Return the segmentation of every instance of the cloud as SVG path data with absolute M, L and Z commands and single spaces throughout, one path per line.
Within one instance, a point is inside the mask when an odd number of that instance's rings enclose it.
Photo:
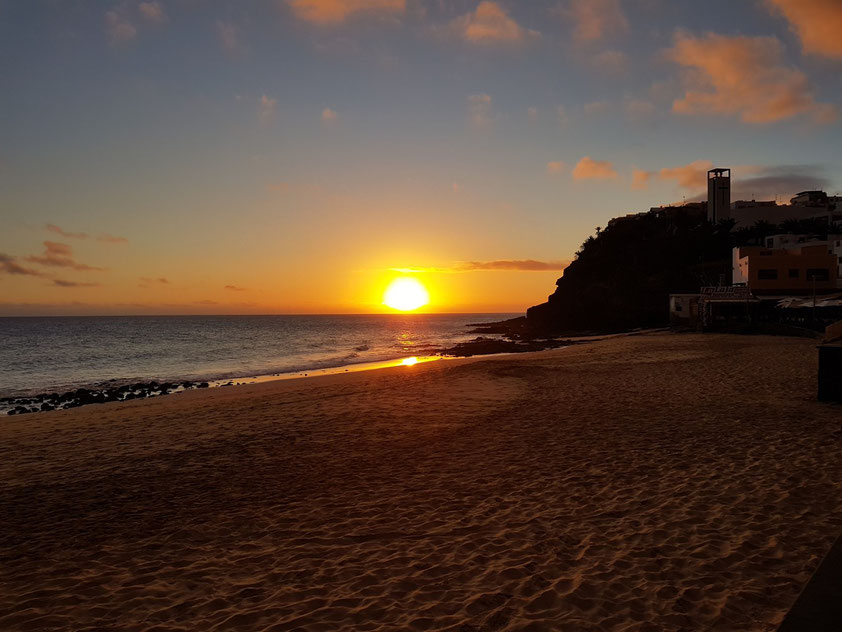
M 476 7 L 475 11 L 457 18 L 451 22 L 450 28 L 466 41 L 473 44 L 519 43 L 531 38 L 536 38 L 541 35 L 536 31 L 524 28 L 516 23 L 499 3 L 488 0 L 484 0 Z
M 536 121 L 538 118 L 539 113 L 537 108 L 535 107 L 528 107 L 527 110 L 527 115 L 530 121 Z
M 686 165 L 676 167 L 660 169 L 658 175 L 661 180 L 675 180 L 680 187 L 687 189 L 704 189 L 707 185 L 707 171 L 713 168 L 713 162 L 706 160 L 698 160 Z
M 235 25 L 221 20 L 217 20 L 216 25 L 217 34 L 224 50 L 230 55 L 235 55 L 240 52 L 239 31 Z
M 625 70 L 628 63 L 628 58 L 626 54 L 620 51 L 614 50 L 606 50 L 592 57 L 591 62 L 597 69 L 610 74 L 620 74 Z
M 470 95 L 468 98 L 468 112 L 471 125 L 476 128 L 484 128 L 490 125 L 494 118 L 492 108 L 492 99 L 490 95 L 483 93 Z
M 136 37 L 137 33 L 136 29 L 129 20 L 116 11 L 109 11 L 105 13 L 105 23 L 106 33 L 111 44 L 115 45 L 130 42 Z
M 567 169 L 567 165 L 562 161 L 551 161 L 546 164 L 546 172 L 551 175 L 555 175 L 563 173 Z
M 462 262 L 456 265 L 455 269 L 459 271 L 491 270 L 543 271 L 552 270 L 562 270 L 569 265 L 570 261 L 560 262 L 548 262 L 532 260 L 505 260 L 483 261 L 474 261 Z
M 565 127 L 569 124 L 569 117 L 564 106 L 560 105 L 556 107 L 556 112 L 558 123 L 559 121 L 560 126 Z
M 644 190 L 648 188 L 649 181 L 650 181 L 654 173 L 643 170 L 633 169 L 631 189 L 636 190 Z
M 42 272 L 29 268 L 24 267 L 18 264 L 16 258 L 0 252 L 0 273 L 12 275 L 22 275 L 42 277 L 45 276 Z
M 351 16 L 358 13 L 404 13 L 406 9 L 406 0 L 287 0 L 287 4 L 297 18 L 322 26 L 341 23 Z
M 612 163 L 607 161 L 596 161 L 587 156 L 582 158 L 572 171 L 573 178 L 577 180 L 590 179 L 615 179 L 618 175 Z
M 150 2 L 141 2 L 138 6 L 138 10 L 142 17 L 151 22 L 160 23 L 165 23 L 168 19 L 161 3 L 157 1 L 152 1 Z
M 233 285 L 228 285 L 224 286 L 225 291 L 226 290 L 238 292 L 242 292 L 247 291 L 247 288 L 245 288 Z
M 675 37 L 674 46 L 667 51 L 667 56 L 676 63 L 690 70 L 686 77 L 688 86 L 683 98 L 674 100 L 673 111 L 682 114 L 704 114 L 739 115 L 742 121 L 755 124 L 771 123 L 803 114 L 810 115 L 816 123 L 827 123 L 835 118 L 836 110 L 833 106 L 815 102 L 806 74 L 799 70 L 782 64 L 783 47 L 776 37 L 725 36 L 709 33 L 702 37 L 695 37 L 680 31 Z
M 735 174 L 732 180 L 732 199 L 773 199 L 777 196 L 781 196 L 785 202 L 796 193 L 805 190 L 827 190 L 831 185 L 830 180 L 824 176 L 820 166 L 809 165 L 783 165 L 779 166 L 753 167 L 748 168 L 742 167 L 735 168 Z M 748 171 L 751 177 L 738 177 L 740 171 Z
M 138 278 L 141 282 L 138 286 L 142 288 L 147 288 L 151 285 L 169 285 L 170 281 L 166 278 L 162 277 L 153 278 L 143 277 Z
M 322 122 L 327 123 L 332 123 L 338 120 L 338 113 L 334 110 L 329 107 L 325 107 L 321 113 L 321 118 Z
M 53 285 L 60 287 L 68 288 L 77 287 L 97 287 L 101 285 L 99 283 L 91 282 L 77 282 L 59 279 L 53 279 Z
M 46 230 L 60 235 L 67 238 L 82 239 L 86 239 L 90 236 L 88 234 L 83 232 L 75 233 L 66 231 L 56 225 L 47 223 L 49 224 L 44 225 Z
M 56 267 L 69 268 L 82 271 L 104 271 L 104 268 L 95 267 L 75 261 L 72 254 L 72 249 L 69 245 L 50 241 L 44 241 L 45 251 L 43 255 L 38 256 L 34 255 L 26 257 L 26 261 L 49 267 Z
M 265 125 L 270 123 L 274 117 L 275 111 L 277 104 L 277 99 L 272 98 L 264 94 L 259 100 L 259 117 L 261 124 Z
M 121 236 L 117 236 L 106 233 L 102 233 L 96 236 L 96 240 L 103 243 L 120 244 L 128 243 L 130 241 L 126 238 Z
M 585 104 L 583 108 L 586 115 L 591 116 L 596 116 L 606 114 L 611 108 L 611 104 L 607 101 L 601 100 L 603 101 L 596 101 Z
M 203 305 L 217 305 L 220 303 L 219 302 L 212 300 L 206 299 L 204 300 L 194 301 L 194 304 Z
M 423 267 L 393 268 L 389 270 L 406 274 L 415 273 L 459 273 L 475 271 L 549 271 L 562 270 L 569 265 L 570 261 L 540 261 L 528 259 L 524 260 L 504 260 L 455 262 L 451 267 Z
M 579 43 L 599 40 L 609 35 L 617 35 L 627 32 L 629 28 L 628 22 L 620 6 L 619 0 L 571 0 L 560 9 L 560 13 L 574 24 L 574 37 Z
M 792 29 L 800 39 L 804 52 L 837 60 L 842 60 L 842 5 L 839 0 L 766 0 L 766 4 L 770 9 L 783 15 L 789 22 Z
M 649 119 L 655 115 L 656 111 L 656 106 L 650 101 L 642 99 L 631 98 L 626 101 L 624 105 L 626 113 L 629 119 L 633 121 L 643 121 Z

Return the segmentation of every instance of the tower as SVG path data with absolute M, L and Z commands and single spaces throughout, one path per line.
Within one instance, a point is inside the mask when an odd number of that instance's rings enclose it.
M 707 171 L 708 181 L 708 192 L 707 205 L 708 219 L 711 223 L 715 223 L 719 221 L 730 217 L 730 168 L 715 168 Z

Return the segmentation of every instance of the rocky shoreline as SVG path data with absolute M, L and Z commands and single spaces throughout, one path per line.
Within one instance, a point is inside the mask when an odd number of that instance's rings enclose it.
M 28 396 L 0 398 L 0 407 L 10 407 L 6 415 L 14 415 L 79 407 L 84 405 L 136 399 L 165 395 L 192 389 L 209 387 L 209 383 L 186 381 L 160 383 L 156 381 L 145 383 L 138 383 L 106 388 L 81 388 L 63 393 L 44 393 Z
M 211 387 L 210 382 L 184 381 L 161 382 L 152 381 L 116 386 L 80 388 L 62 393 L 43 393 L 27 396 L 0 398 L 0 412 L 5 408 L 7 416 L 72 408 L 86 405 L 162 396 L 193 389 Z M 429 355 L 461 357 L 508 353 L 518 353 L 551 349 L 577 344 L 571 340 L 532 337 L 524 317 L 494 323 L 474 324 L 470 333 L 486 334 L 469 341 L 460 343 L 448 348 L 429 348 Z M 229 381 L 213 386 L 232 386 L 235 382 Z M 486 335 L 496 335 L 503 336 L 491 338 Z

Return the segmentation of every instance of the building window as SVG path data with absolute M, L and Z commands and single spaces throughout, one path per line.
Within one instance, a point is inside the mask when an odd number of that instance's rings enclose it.
M 774 242 L 773 238 L 767 238 L 766 245 L 767 248 L 772 248 L 774 243 Z
M 842 256 L 841 256 L 839 257 L 838 258 L 838 263 L 842 264 Z
M 827 281 L 829 280 L 829 270 L 823 268 L 821 269 L 807 269 L 806 274 L 808 280 L 814 280 L 818 282 Z
M 758 269 L 758 280 L 778 280 L 778 271 L 775 269 Z
M 683 308 L 681 304 L 680 303 L 676 303 L 675 307 L 675 311 L 678 312 L 684 311 L 683 310 Z
M 792 279 L 797 279 L 800 277 L 800 273 L 799 269 L 789 269 L 788 274 L 789 278 Z

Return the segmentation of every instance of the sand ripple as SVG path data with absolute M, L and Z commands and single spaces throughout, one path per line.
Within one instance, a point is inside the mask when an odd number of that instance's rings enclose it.
M 276 383 L 35 415 L 3 422 L 0 432 L 0 629 L 5 630 L 511 630 L 774 630 L 842 526 L 842 457 L 838 408 L 814 402 L 815 352 L 809 340 L 661 335 L 619 338 L 555 352 L 471 363 L 447 363 L 295 382 Z

